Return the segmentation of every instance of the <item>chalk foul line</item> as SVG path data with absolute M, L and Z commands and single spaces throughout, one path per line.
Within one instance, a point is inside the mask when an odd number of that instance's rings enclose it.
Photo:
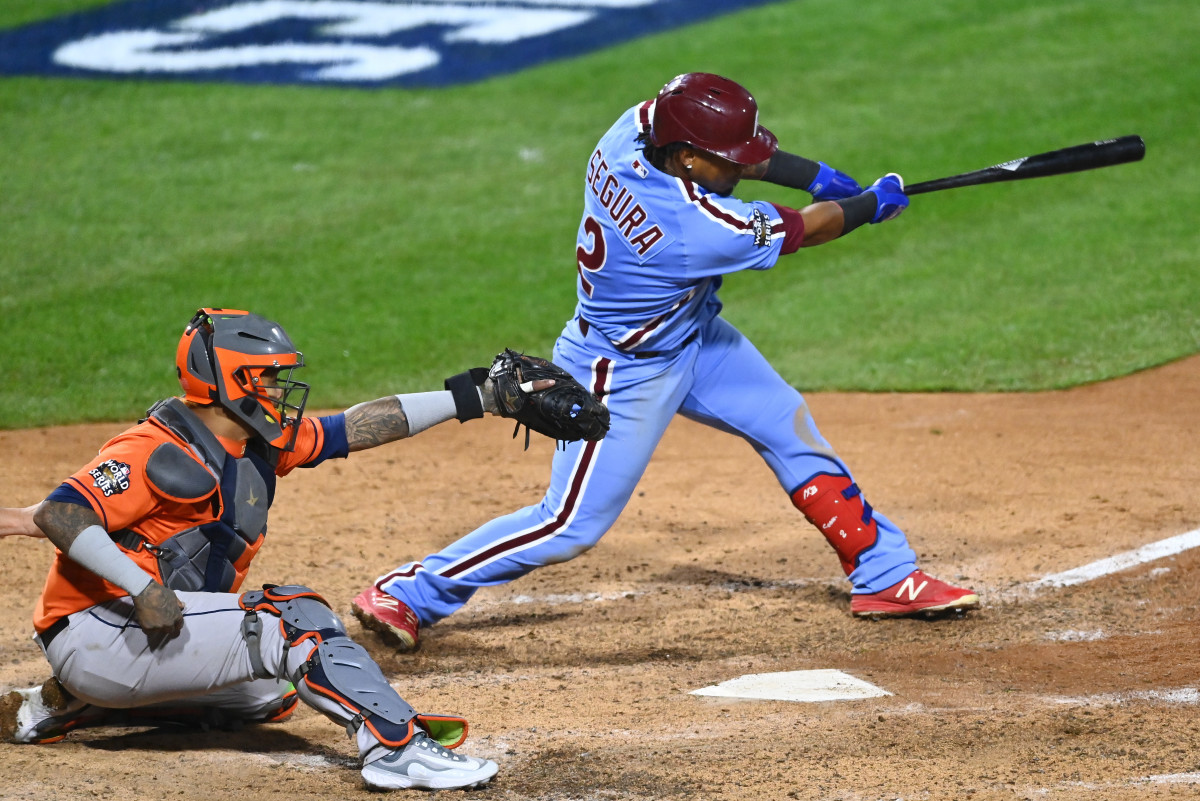
M 1064 587 L 1079 584 L 1149 562 L 1179 553 L 1200 546 L 1200 528 L 1162 540 L 1070 570 L 1046 576 L 1027 585 L 1030 590 Z

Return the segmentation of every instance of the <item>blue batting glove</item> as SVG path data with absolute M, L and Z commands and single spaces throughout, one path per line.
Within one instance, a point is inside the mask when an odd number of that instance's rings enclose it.
M 864 191 L 854 178 L 819 161 L 819 171 L 807 190 L 812 194 L 815 201 L 831 201 L 856 196 Z
M 909 199 L 904 193 L 902 177 L 895 173 L 889 173 L 875 182 L 865 191 L 875 194 L 877 198 L 877 210 L 870 222 L 873 224 L 892 219 L 900 214 L 909 204 Z

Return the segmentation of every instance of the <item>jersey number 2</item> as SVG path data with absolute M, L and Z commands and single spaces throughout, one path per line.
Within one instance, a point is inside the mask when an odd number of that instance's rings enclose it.
M 582 224 L 585 235 L 590 236 L 592 243 L 592 250 L 588 250 L 582 245 L 578 246 L 576 251 L 577 263 L 577 268 L 583 290 L 588 297 L 592 296 L 594 287 L 585 273 L 596 272 L 603 268 L 606 260 L 606 245 L 601 225 L 595 218 L 589 215 L 584 220 Z

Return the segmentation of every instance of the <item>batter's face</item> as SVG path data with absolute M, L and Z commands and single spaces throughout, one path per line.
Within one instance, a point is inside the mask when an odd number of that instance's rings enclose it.
M 684 149 L 678 153 L 685 177 L 712 193 L 724 196 L 730 195 L 741 179 L 744 167 L 721 157 L 699 150 Z

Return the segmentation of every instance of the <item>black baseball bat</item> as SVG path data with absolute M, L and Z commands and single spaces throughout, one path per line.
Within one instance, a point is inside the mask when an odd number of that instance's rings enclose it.
M 1129 135 L 1111 139 L 1078 145 L 1022 158 L 977 170 L 908 185 L 904 190 L 908 196 L 959 187 L 1063 174 L 1104 167 L 1141 160 L 1145 153 L 1145 143 L 1139 135 Z

